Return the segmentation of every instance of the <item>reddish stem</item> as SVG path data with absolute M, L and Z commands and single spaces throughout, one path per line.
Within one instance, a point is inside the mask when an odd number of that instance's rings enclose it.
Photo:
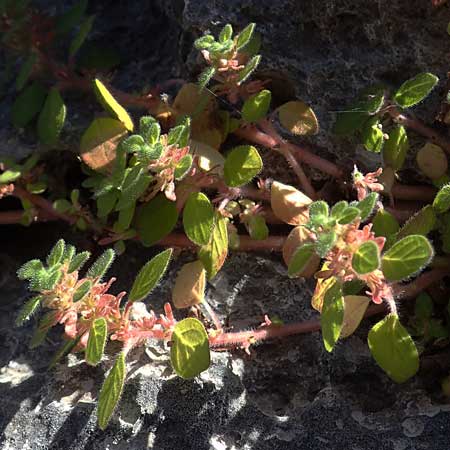
M 20 210 L 15 211 L 10 211 L 0 212 L 0 224 L 4 225 L 9 224 L 20 224 L 24 216 L 24 211 Z M 57 218 L 42 211 L 36 211 L 36 213 L 33 217 L 33 222 L 42 222 L 54 220 L 58 220 Z
M 222 349 L 233 347 L 238 347 L 247 348 L 252 344 L 262 340 L 279 338 L 318 331 L 321 329 L 320 320 L 315 319 L 284 325 L 276 325 L 264 326 L 258 329 L 250 331 L 224 333 L 217 336 L 210 336 L 210 347 Z M 421 275 L 411 283 L 405 286 L 398 285 L 394 289 L 397 293 L 399 299 L 413 298 L 419 293 L 445 276 L 449 274 L 449 270 L 435 269 Z M 371 305 L 367 310 L 364 317 L 369 317 L 380 313 L 386 311 L 386 305 L 383 304 L 379 305 Z

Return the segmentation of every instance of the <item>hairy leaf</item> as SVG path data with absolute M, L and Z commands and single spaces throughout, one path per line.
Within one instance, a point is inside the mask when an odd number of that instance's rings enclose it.
M 216 222 L 213 231 L 212 237 L 209 243 L 201 247 L 198 252 L 198 257 L 203 264 L 206 270 L 208 279 L 213 278 L 223 265 L 228 253 L 228 239 L 227 224 L 225 218 L 217 213 L 216 216 Z
M 336 233 L 333 231 L 325 233 L 320 233 L 316 242 L 315 247 L 317 252 L 320 257 L 324 258 L 329 251 L 331 250 L 334 245 L 336 241 L 337 237 Z
M 210 241 L 214 226 L 214 220 L 215 216 L 214 209 L 208 197 L 204 194 L 200 192 L 196 192 L 190 194 L 183 210 L 183 224 L 186 235 L 191 241 L 198 245 L 206 245 Z
M 214 76 L 216 71 L 214 67 L 208 67 L 199 75 L 198 82 L 200 87 L 203 88 L 206 86 L 213 77 Z
M 447 184 L 440 189 L 433 202 L 433 207 L 437 213 L 444 213 L 450 209 L 450 184 Z
M 193 160 L 192 155 L 188 154 L 181 158 L 174 171 L 174 178 L 178 181 L 184 178 L 189 172 L 192 166 Z
M 124 353 L 120 353 L 113 367 L 104 382 L 101 390 L 99 396 L 97 416 L 100 429 L 104 430 L 107 426 L 112 415 L 119 401 L 122 392 L 126 374 L 125 357 Z
M 255 23 L 251 23 L 245 27 L 239 34 L 237 37 L 236 42 L 236 50 L 240 50 L 248 44 L 253 35 L 256 24 Z
M 412 276 L 425 267 L 430 261 L 433 255 L 433 249 L 430 243 L 424 236 L 418 235 L 410 235 L 397 242 L 383 255 L 382 262 L 382 270 L 387 280 L 392 281 L 399 281 L 408 277 Z
M 16 319 L 15 324 L 17 326 L 21 326 L 30 319 L 39 307 L 40 303 L 43 298 L 42 294 L 37 296 L 33 297 L 27 301 L 21 309 Z
M 224 166 L 224 178 L 227 185 L 231 187 L 238 187 L 248 183 L 262 170 L 262 159 L 255 147 L 248 145 L 242 145 L 232 149 L 230 153 L 227 155 Z
M 398 383 L 403 383 L 416 374 L 419 367 L 419 357 L 418 352 L 413 340 L 406 330 L 401 324 L 397 315 L 391 313 L 373 327 L 370 331 L 368 337 L 368 344 L 372 355 L 378 364 L 392 379 Z
M 366 220 L 372 213 L 378 200 L 379 196 L 376 192 L 372 192 L 368 195 L 362 200 L 353 204 L 352 202 L 351 206 L 354 206 L 360 210 L 360 217 L 362 221 Z
M 86 275 L 87 278 L 102 278 L 109 268 L 113 262 L 115 258 L 115 252 L 111 249 L 107 249 L 92 265 L 89 269 Z
M 198 320 L 194 318 L 187 318 L 177 323 L 173 331 L 172 337 L 171 356 L 172 365 L 176 373 L 181 377 L 187 379 L 191 379 L 208 369 L 210 362 L 210 354 L 208 336 L 203 324 Z
M 376 236 L 380 236 L 387 237 L 391 236 L 397 233 L 400 228 L 399 224 L 395 217 L 390 213 L 384 209 L 380 209 L 376 214 L 373 219 L 373 230 Z
M 316 254 L 315 249 L 315 245 L 312 243 L 306 243 L 297 248 L 289 262 L 288 269 L 288 274 L 290 278 L 295 277 L 304 272 Z
M 94 320 L 89 331 L 89 335 L 87 344 L 85 352 L 85 357 L 86 363 L 90 365 L 95 366 L 100 363 L 101 359 L 102 359 L 106 342 L 108 330 L 107 321 L 103 316 Z
M 82 283 L 81 283 L 74 293 L 72 298 L 73 302 L 77 302 L 83 300 L 86 295 L 91 289 L 93 285 L 91 281 L 90 280 L 86 280 Z
M 342 328 L 339 338 L 345 338 L 353 334 L 359 325 L 370 303 L 370 299 L 366 296 L 354 295 L 346 295 L 344 298 L 344 315 Z
M 133 284 L 129 297 L 129 302 L 139 301 L 147 297 L 157 284 L 164 274 L 167 269 L 173 250 L 169 248 L 155 256 L 142 267 L 137 276 Z
M 239 84 L 241 84 L 249 78 L 251 74 L 255 71 L 259 64 L 261 59 L 261 55 L 254 55 L 248 62 L 244 68 L 239 72 L 238 83 Z
M 397 239 L 400 239 L 410 235 L 417 234 L 425 236 L 433 230 L 435 226 L 436 222 L 436 215 L 434 210 L 431 205 L 427 205 L 413 216 L 404 224 L 400 230 L 397 235 Z
M 352 268 L 360 275 L 368 274 L 379 268 L 380 264 L 380 252 L 377 244 L 373 241 L 367 241 L 360 245 L 353 255 L 352 260 Z
M 51 267 L 61 262 L 64 253 L 65 247 L 65 242 L 63 239 L 59 239 L 52 249 L 49 254 L 46 261 L 48 266 Z
M 418 103 L 428 96 L 431 91 L 439 81 L 438 77 L 430 73 L 422 73 L 402 84 L 402 85 L 394 95 L 393 99 L 401 108 L 408 108 Z
M 71 261 L 68 268 L 68 273 L 71 273 L 75 271 L 80 269 L 87 261 L 90 257 L 91 256 L 90 252 L 86 251 L 85 251 L 75 255 Z
M 342 286 L 339 282 L 335 282 L 328 289 L 325 294 L 320 319 L 322 331 L 322 335 L 325 348 L 328 352 L 331 352 L 339 338 L 343 324 L 344 316 L 344 301 L 342 293 Z

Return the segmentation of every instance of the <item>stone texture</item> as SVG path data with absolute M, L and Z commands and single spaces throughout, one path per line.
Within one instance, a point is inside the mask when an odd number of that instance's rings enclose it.
M 59 332 L 54 332 L 43 346 L 29 351 L 27 344 L 32 332 L 32 324 L 17 329 L 11 325 L 19 307 L 26 297 L 25 285 L 17 280 L 14 273 L 18 266 L 28 258 L 44 256 L 56 236 L 65 235 L 68 242 L 83 246 L 82 237 L 48 225 L 27 229 L 6 228 L 1 256 L 0 357 L 0 449 L 5 450 L 113 450 L 141 450 L 147 448 L 170 450 L 177 448 L 206 450 L 257 449 L 311 449 L 394 450 L 445 449 L 448 443 L 450 408 L 440 396 L 435 370 L 431 375 L 425 371 L 404 385 L 394 385 L 372 361 L 365 341 L 369 323 L 329 354 L 324 350 L 319 332 L 254 347 L 250 356 L 241 351 L 230 353 L 214 353 L 211 368 L 192 382 L 183 380 L 172 375 L 165 349 L 158 344 L 134 353 L 129 365 L 129 378 L 118 411 L 105 433 L 95 429 L 95 400 L 109 361 L 96 368 L 89 367 L 72 356 L 52 372 L 45 369 L 59 344 Z M 309 307 L 312 284 L 288 279 L 280 257 L 233 254 L 207 289 L 207 298 L 222 319 L 237 330 L 258 326 L 265 313 L 287 321 L 311 319 L 315 314 Z M 134 275 L 153 252 L 136 245 L 129 247 L 127 254 L 119 258 L 110 271 L 119 278 L 114 287 L 115 292 L 129 288 Z M 172 262 L 168 274 L 151 296 L 150 303 L 158 310 L 170 296 L 170 286 L 182 263 L 194 257 L 188 253 L 182 253 Z
M 95 428 L 95 400 L 106 367 L 90 368 L 73 358 L 49 372 L 45 369 L 58 345 L 59 333 L 53 333 L 43 347 L 32 351 L 26 346 L 33 327 L 12 328 L 14 316 L 26 296 L 25 286 L 14 278 L 15 269 L 27 259 L 44 256 L 56 238 L 64 233 L 70 242 L 87 245 L 80 236 L 67 234 L 65 229 L 47 225 L 24 228 L 2 228 L 0 266 L 0 448 L 4 450 L 70 450 L 215 449 L 276 449 L 395 450 L 448 449 L 450 406 L 440 397 L 438 379 L 444 372 L 436 365 L 402 386 L 394 385 L 371 360 L 365 341 L 369 323 L 330 354 L 325 352 L 318 333 L 255 347 L 250 356 L 240 352 L 214 354 L 212 368 L 194 381 L 184 381 L 173 376 L 162 348 L 136 355 L 118 413 L 104 434 Z M 288 0 L 189 0 L 122 2 L 91 0 L 91 10 L 97 14 L 96 38 L 112 40 L 124 57 L 114 81 L 121 89 L 137 89 L 173 77 L 193 78 L 198 70 L 197 58 L 191 50 L 192 40 L 206 29 L 216 30 L 229 21 L 237 28 L 254 20 L 263 36 L 263 70 L 273 70 L 292 80 L 293 93 L 313 105 L 322 126 L 320 134 L 311 140 L 323 154 L 333 154 L 342 162 L 351 162 L 359 152 L 352 141 L 337 139 L 329 133 L 334 118 L 330 111 L 343 108 L 347 100 L 361 88 L 378 80 L 394 86 L 421 71 L 428 70 L 444 79 L 448 66 L 449 39 L 446 33 L 448 9 L 432 10 L 428 0 L 326 0 L 310 1 Z M 285 321 L 307 319 L 314 316 L 309 304 L 312 285 L 288 280 L 279 256 L 233 255 L 208 288 L 208 300 L 226 322 L 239 329 L 257 326 L 266 312 Z M 0 152 L 27 154 L 36 148 L 32 134 L 19 135 L 7 125 L 9 108 L 14 95 L 10 89 L 0 105 Z M 119 277 L 115 289 L 128 289 L 137 270 L 151 255 L 149 250 L 132 246 L 110 272 Z M 64 138 L 68 145 L 97 109 L 86 105 L 85 99 L 70 98 L 69 131 Z M 193 257 L 183 253 L 172 265 L 168 274 L 150 300 L 157 309 L 170 297 L 170 284 L 181 263 Z M 429 100 L 415 110 L 419 116 L 432 123 L 441 92 L 437 89 Z M 39 3 L 51 9 L 64 7 L 43 0 Z M 424 142 L 419 138 L 413 138 L 414 146 Z M 282 160 L 274 160 L 284 172 Z

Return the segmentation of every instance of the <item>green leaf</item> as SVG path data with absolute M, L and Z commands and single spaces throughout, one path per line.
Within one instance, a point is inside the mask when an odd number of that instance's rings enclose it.
M 424 320 L 428 320 L 432 317 L 433 311 L 433 300 L 427 293 L 423 292 L 417 296 L 415 303 L 414 315 L 415 315 L 417 319 Z
M 36 273 L 43 270 L 43 265 L 41 261 L 37 259 L 32 259 L 20 267 L 17 272 L 17 275 L 19 279 L 24 280 L 31 279 L 35 274 Z
M 302 273 L 309 263 L 311 259 L 315 254 L 315 245 L 312 243 L 306 243 L 297 248 L 291 258 L 288 265 L 288 275 L 290 278 L 294 278 L 298 276 L 298 274 Z
M 348 206 L 350 207 L 346 207 L 337 220 L 338 224 L 344 225 L 353 222 L 356 218 L 360 216 L 360 210 L 354 206 Z
M 146 173 L 147 169 L 139 166 L 136 166 L 132 168 L 126 169 L 126 173 L 125 178 L 121 187 L 121 194 L 115 208 L 117 212 L 130 207 L 130 205 L 137 201 L 140 196 L 145 192 L 152 179 L 151 175 Z
M 35 53 L 31 53 L 22 65 L 19 73 L 16 80 L 16 90 L 19 91 L 23 89 L 29 78 L 32 72 L 34 65 L 37 61 L 37 57 Z
M 246 81 L 250 76 L 256 69 L 259 64 L 261 59 L 261 55 L 255 55 L 255 56 L 251 58 L 244 68 L 239 72 L 238 83 L 239 85 Z
M 375 86 L 363 91 L 359 96 L 358 100 L 347 108 L 346 110 L 338 112 L 336 121 L 333 128 L 333 132 L 338 135 L 348 135 L 360 129 L 368 119 L 372 115 L 376 114 L 380 110 L 384 103 L 384 87 Z
M 371 193 L 367 195 L 364 199 L 354 204 L 352 202 L 351 206 L 354 206 L 360 210 L 360 217 L 362 221 L 366 220 L 372 213 L 378 200 L 379 196 L 376 192 L 371 192 Z
M 122 233 L 129 229 L 134 216 L 136 204 L 135 202 L 132 202 L 131 205 L 126 208 L 121 209 L 119 212 L 118 218 L 113 227 L 114 232 L 118 233 Z
M 252 215 L 249 219 L 246 225 L 249 233 L 250 237 L 255 240 L 266 240 L 269 235 L 269 230 L 267 226 L 265 218 L 261 215 Z
M 433 207 L 437 213 L 444 213 L 450 209 L 450 184 L 447 184 L 440 189 L 435 198 L 433 202 Z
M 402 85 L 394 95 L 393 99 L 401 108 L 408 108 L 415 105 L 428 96 L 431 91 L 439 81 L 439 78 L 430 73 L 422 73 L 402 84 Z
M 79 30 L 77 34 L 72 41 L 70 45 L 69 52 L 69 56 L 72 57 L 75 55 L 83 44 L 86 38 L 90 32 L 92 28 L 95 18 L 94 14 L 85 19 L 80 26 Z
M 337 237 L 336 233 L 332 230 L 331 232 L 319 234 L 318 238 L 315 245 L 316 249 L 316 251 L 321 258 L 324 258 L 329 251 L 331 250 L 334 245 L 336 241 Z
M 271 101 L 271 92 L 268 90 L 263 90 L 247 99 L 244 103 L 242 109 L 242 115 L 243 119 L 247 122 L 256 122 L 266 116 L 269 110 Z
M 325 348 L 328 352 L 331 352 L 339 338 L 343 324 L 344 316 L 344 299 L 342 293 L 342 285 L 338 282 L 334 282 L 326 292 L 324 298 L 320 320 L 321 323 L 322 335 Z
M 74 293 L 72 298 L 73 302 L 77 302 L 82 300 L 91 289 L 93 285 L 91 281 L 89 280 L 85 280 L 85 281 L 81 283 Z
M 100 317 L 93 321 L 90 329 L 89 334 L 87 345 L 85 352 L 85 359 L 86 363 L 90 365 L 95 366 L 100 363 L 101 359 L 102 359 L 106 342 L 108 330 L 107 322 L 104 317 Z
M 213 232 L 215 215 L 213 207 L 208 197 L 204 194 L 200 192 L 196 192 L 190 194 L 183 210 L 183 224 L 184 230 L 188 238 L 197 245 L 206 245 L 210 240 Z
M 238 187 L 248 183 L 262 170 L 262 160 L 258 152 L 255 147 L 248 145 L 242 145 L 232 149 L 230 153 L 228 154 L 224 164 L 224 178 L 227 185 L 231 187 Z
M 37 296 L 33 297 L 27 301 L 21 309 L 16 319 L 15 324 L 17 326 L 21 326 L 27 321 L 31 318 L 38 308 L 43 298 L 42 294 Z
M 107 426 L 112 415 L 120 399 L 124 384 L 126 374 L 125 357 L 124 353 L 120 353 L 113 367 L 104 382 L 101 390 L 99 396 L 97 416 L 100 429 L 104 430 Z
M 382 153 L 384 165 L 391 167 L 395 171 L 400 170 L 403 166 L 407 152 L 409 148 L 409 143 L 407 135 L 404 126 L 398 125 L 389 132 L 389 137 L 384 144 Z
M 432 206 L 431 205 L 427 205 L 413 216 L 405 223 L 397 234 L 397 238 L 400 239 L 410 235 L 416 234 L 425 236 L 433 230 L 435 226 L 436 222 L 436 215 Z
M 66 107 L 62 98 L 59 92 L 56 88 L 52 88 L 49 93 L 46 99 L 42 110 L 39 115 L 37 126 L 38 135 L 41 142 L 49 146 L 56 145 L 65 121 L 66 115 Z
M 202 88 L 206 87 L 215 74 L 216 70 L 214 67 L 210 66 L 211 67 L 208 67 L 204 70 L 202 72 L 199 76 L 198 79 L 199 86 Z
M 173 202 L 167 199 L 164 194 L 159 194 L 153 199 L 141 207 L 137 210 L 136 227 L 139 235 L 142 241 L 145 246 L 150 246 L 159 241 L 171 232 L 175 226 L 178 219 L 178 213 L 175 202 Z
M 151 116 L 144 116 L 140 118 L 140 124 L 139 128 L 140 132 L 146 143 L 152 146 L 159 142 L 160 135 L 161 129 L 160 124 L 156 120 L 156 119 Z
M 69 244 L 67 244 L 65 248 L 64 253 L 62 258 L 62 262 L 65 263 L 70 263 L 75 255 L 76 251 L 76 249 L 73 245 Z
M 232 38 L 233 33 L 233 29 L 231 25 L 232 24 L 226 24 L 221 31 L 219 35 L 219 41 L 222 42 L 222 43 L 227 41 Z
M 194 318 L 187 318 L 177 323 L 172 334 L 171 359 L 172 365 L 177 375 L 185 379 L 191 379 L 208 369 L 210 362 L 210 353 L 208 336 L 204 326 L 200 321 Z
M 209 243 L 201 247 L 198 252 L 198 257 L 203 264 L 207 273 L 208 279 L 212 279 L 215 276 L 222 266 L 228 254 L 228 235 L 226 219 L 216 212 L 216 222 L 213 231 L 212 237 Z
M 329 208 L 327 202 L 321 201 L 316 201 L 312 203 L 309 207 L 309 215 L 311 223 L 317 226 L 324 225 L 328 218 L 329 214 Z
M 342 200 L 333 205 L 331 209 L 330 216 L 331 217 L 337 220 L 339 219 L 348 206 L 348 202 L 344 200 Z
M 51 267 L 61 262 L 64 253 L 65 247 L 65 242 L 63 239 L 59 239 L 52 249 L 46 260 L 48 266 Z
M 261 34 L 257 32 L 254 32 L 248 43 L 239 50 L 239 53 L 243 53 L 249 57 L 253 56 L 259 53 L 261 46 Z
M 98 100 L 103 107 L 108 111 L 124 125 L 126 129 L 132 132 L 134 128 L 134 126 L 131 118 L 127 112 L 117 101 L 102 82 L 96 78 L 94 81 L 94 91 Z
M 166 249 L 166 250 L 158 254 L 145 264 L 139 272 L 133 284 L 129 297 L 129 302 L 139 301 L 147 297 L 165 273 L 172 255 L 172 249 Z
M 178 181 L 182 179 L 187 175 L 191 168 L 193 161 L 192 155 L 188 154 L 184 156 L 183 156 L 179 162 L 178 163 L 174 171 L 174 178 Z
M 84 251 L 74 256 L 69 265 L 68 269 L 68 273 L 71 273 L 75 271 L 80 269 L 87 261 L 90 257 L 91 256 L 90 252 L 86 251 Z
M 5 184 L 10 183 L 18 179 L 22 176 L 22 171 L 20 170 L 7 170 L 0 174 L 0 184 Z
M 383 146 L 384 140 L 384 136 L 383 131 L 379 128 L 380 122 L 377 117 L 373 117 L 366 122 L 363 127 L 361 137 L 362 135 L 362 142 L 367 150 L 376 153 L 380 153 Z
M 66 199 L 59 199 L 53 202 L 53 207 L 57 212 L 64 213 L 68 212 L 72 207 L 72 204 Z
M 208 49 L 215 41 L 214 37 L 211 35 L 204 35 L 194 41 L 194 47 L 199 50 Z
M 413 340 L 406 330 L 401 324 L 397 315 L 391 313 L 373 327 L 370 331 L 368 337 L 368 344 L 372 355 L 378 364 L 387 374 L 391 378 L 398 383 L 403 383 L 416 374 L 419 368 L 419 357 L 418 352 Z
M 380 264 L 380 252 L 377 244 L 373 241 L 367 241 L 360 245 L 353 255 L 352 260 L 352 268 L 360 275 L 368 274 L 379 268 Z
M 115 206 L 118 199 L 118 193 L 115 189 L 111 191 L 106 193 L 96 198 L 97 212 L 97 216 L 100 218 L 104 218 L 108 216 L 113 210 Z
M 102 278 L 109 268 L 113 262 L 115 258 L 115 252 L 111 249 L 107 249 L 92 265 L 89 269 L 86 275 L 87 278 Z
M 385 276 L 388 281 L 398 281 L 414 275 L 426 266 L 430 261 L 433 255 L 433 249 L 430 243 L 424 236 L 418 235 L 410 235 L 397 242 L 383 255 L 382 262 L 382 270 Z
M 239 34 L 236 41 L 236 49 L 239 50 L 246 46 L 249 42 L 254 32 L 256 24 L 255 23 L 251 23 L 245 27 Z
M 81 0 L 78 2 L 64 14 L 59 17 L 56 22 L 55 27 L 57 33 L 67 33 L 75 26 L 80 22 L 86 10 L 88 4 L 88 0 Z
M 400 227 L 399 223 L 393 215 L 384 209 L 380 209 L 376 214 L 373 219 L 373 230 L 376 236 L 380 236 L 387 237 L 391 236 L 397 233 Z

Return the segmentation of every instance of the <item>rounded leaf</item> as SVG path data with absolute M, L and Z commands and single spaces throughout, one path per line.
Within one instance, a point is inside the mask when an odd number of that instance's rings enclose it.
M 319 129 L 318 121 L 312 109 L 305 103 L 301 101 L 291 101 L 277 108 L 279 119 L 282 126 L 291 133 L 295 135 L 313 135 L 318 133 Z
M 262 170 L 262 159 L 255 147 L 248 145 L 242 145 L 235 148 L 227 155 L 224 166 L 224 178 L 227 185 L 231 187 L 238 187 L 248 183 Z
M 391 130 L 388 135 L 389 136 L 387 140 L 385 140 L 382 153 L 383 159 L 385 166 L 390 166 L 395 171 L 400 170 L 403 166 L 407 152 L 409 148 L 409 143 L 407 135 L 404 126 L 398 125 Z
M 288 267 L 288 276 L 291 278 L 296 277 L 308 270 L 311 264 L 311 261 L 316 260 L 315 256 L 317 256 L 315 249 L 315 245 L 312 243 L 305 243 L 296 249 L 290 260 Z
M 436 179 L 442 176 L 447 172 L 448 168 L 448 162 L 447 157 L 445 153 L 442 148 L 434 144 L 430 143 L 426 143 L 418 152 L 416 158 L 417 163 L 420 170 L 427 176 L 432 179 Z
M 368 337 L 368 344 L 372 355 L 378 364 L 392 379 L 398 383 L 403 383 L 416 374 L 419 368 L 419 357 L 418 352 L 413 340 L 406 330 L 401 324 L 397 315 L 391 313 L 373 327 L 370 331 Z
M 242 115 L 243 119 L 247 122 L 256 122 L 265 117 L 267 114 L 270 107 L 271 99 L 271 92 L 268 90 L 262 90 L 247 99 L 244 103 L 242 110 Z
M 450 184 L 447 184 L 440 189 L 433 202 L 433 207 L 437 213 L 444 213 L 450 209 Z
M 380 264 L 380 252 L 377 244 L 373 241 L 367 241 L 360 245 L 353 255 L 352 260 L 352 266 L 353 270 L 360 275 L 363 275 L 374 271 L 379 268 Z
M 49 93 L 45 101 L 44 106 L 39 115 L 37 126 L 38 135 L 41 142 L 47 145 L 55 145 L 57 142 L 65 121 L 66 115 L 66 107 L 62 98 L 59 92 L 56 88 L 52 88 Z
M 291 186 L 276 181 L 272 183 L 271 190 L 271 207 L 274 213 L 279 219 L 288 224 L 295 225 L 305 225 L 309 220 L 309 214 L 308 210 L 312 200 L 304 194 Z
M 202 142 L 190 139 L 190 150 L 193 155 L 197 157 L 197 161 L 198 167 L 204 171 L 219 175 L 223 175 L 223 170 L 225 159 L 221 153 L 213 147 L 209 145 Z
M 206 272 L 201 261 L 196 261 L 185 264 L 178 273 L 177 276 L 172 293 L 172 301 L 175 307 L 179 309 L 186 308 L 200 303 L 203 301 L 206 282 Z
M 171 357 L 172 366 L 177 374 L 181 377 L 187 379 L 191 379 L 208 369 L 210 362 L 210 353 L 208 337 L 207 333 L 202 323 L 198 320 L 194 318 L 187 318 L 177 323 L 174 328 L 172 336 Z
M 210 241 L 214 225 L 214 220 L 215 216 L 214 209 L 208 197 L 204 194 L 200 192 L 196 192 L 190 194 L 183 210 L 183 224 L 186 235 L 191 241 L 198 245 L 206 245 Z
M 345 338 L 353 334 L 359 325 L 370 303 L 370 299 L 366 296 L 354 295 L 346 295 L 344 298 L 344 315 L 340 338 Z
M 413 275 L 425 267 L 430 261 L 433 255 L 433 249 L 429 241 L 424 236 L 418 235 L 410 235 L 397 242 L 383 255 L 381 267 L 385 277 L 389 281 L 399 281 Z

